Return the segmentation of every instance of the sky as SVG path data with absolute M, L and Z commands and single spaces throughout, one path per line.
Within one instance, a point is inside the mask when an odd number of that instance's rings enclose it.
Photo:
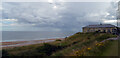
M 2 30 L 5 31 L 82 31 L 82 27 L 87 26 L 85 25 L 96 24 L 101 24 L 99 23 L 107 24 L 111 24 L 116 25 L 116 17 L 117 3 L 109 2 L 55 2 L 52 0 L 48 0 L 48 2 L 4 2 L 2 3 L 2 7 L 0 7 L 0 11 L 2 11 L 2 16 L 2 20 L 0 20 L 0 26 L 2 26 Z

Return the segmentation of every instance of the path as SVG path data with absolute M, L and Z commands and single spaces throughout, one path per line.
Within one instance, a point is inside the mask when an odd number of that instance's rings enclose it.
M 109 38 L 105 40 L 101 41 L 103 42 L 107 40 L 117 40 L 117 41 L 113 41 L 110 46 L 111 47 L 107 47 L 109 48 L 105 51 L 104 52 L 102 56 L 118 56 L 118 43 L 118 39 L 120 39 L 120 37 L 116 37 L 118 38 Z

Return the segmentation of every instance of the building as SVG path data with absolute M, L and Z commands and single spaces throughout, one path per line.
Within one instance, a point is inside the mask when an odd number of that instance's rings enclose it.
M 100 24 L 96 25 L 90 25 L 83 27 L 83 31 L 84 33 L 89 32 L 101 32 L 108 33 L 117 34 L 118 27 L 115 26 L 110 24 Z

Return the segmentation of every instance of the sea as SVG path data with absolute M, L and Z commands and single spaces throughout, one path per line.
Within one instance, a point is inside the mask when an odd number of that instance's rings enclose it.
M 2 42 L 6 42 L 15 41 L 23 41 L 36 40 L 41 40 L 50 39 L 63 38 L 70 36 L 76 33 L 76 32 L 71 31 L 67 31 L 61 32 L 62 31 L 58 32 L 53 31 L 49 32 L 51 31 L 2 31 Z

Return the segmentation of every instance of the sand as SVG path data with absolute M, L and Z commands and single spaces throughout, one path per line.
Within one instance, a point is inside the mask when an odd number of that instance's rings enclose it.
M 6 47 L 11 47 L 22 46 L 35 44 L 41 43 L 52 42 L 56 40 L 56 39 L 60 39 L 63 40 L 65 38 L 57 38 L 53 39 L 49 39 L 41 40 L 36 40 L 24 41 L 16 41 L 6 42 L 2 42 L 2 46 L 1 44 L 0 47 L 3 47 L 1 48 Z

